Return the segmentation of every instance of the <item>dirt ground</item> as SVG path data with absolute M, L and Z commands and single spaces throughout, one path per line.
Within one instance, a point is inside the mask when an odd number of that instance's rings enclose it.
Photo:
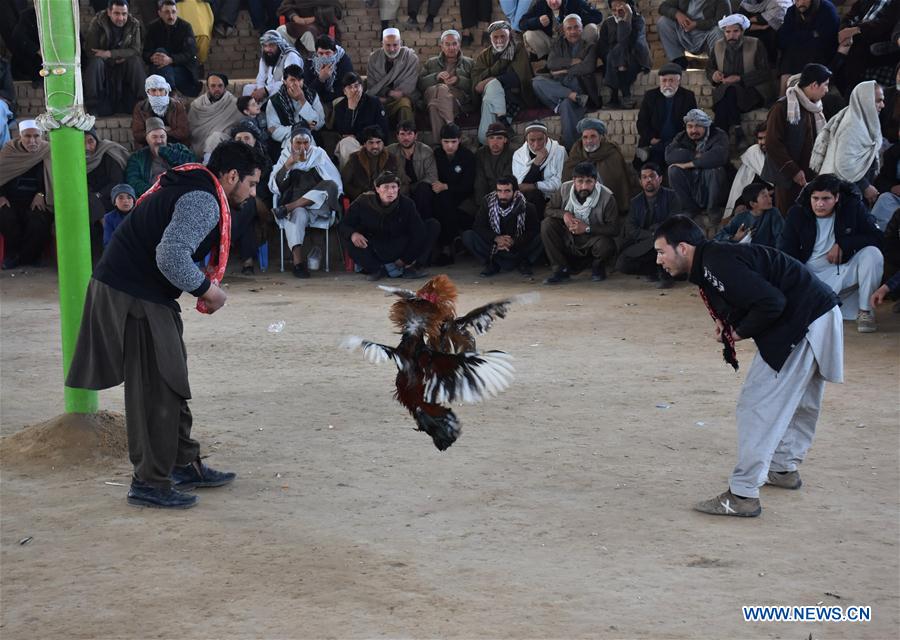
M 735 458 L 734 404 L 755 347 L 739 343 L 740 374 L 722 362 L 709 317 L 694 288 L 683 284 L 663 293 L 637 278 L 615 276 L 600 285 L 585 280 L 554 289 L 512 274 L 480 282 L 473 264 L 448 269 L 461 290 L 461 311 L 511 293 L 540 290 L 539 303 L 516 309 L 479 342 L 481 347 L 505 349 L 515 356 L 516 383 L 496 400 L 458 409 L 464 435 L 447 452 L 439 453 L 391 398 L 393 366 L 372 364 L 335 346 L 348 333 L 388 342 L 393 339 L 386 313 L 390 300 L 359 276 L 319 273 L 303 283 L 286 274 L 228 278 L 229 305 L 212 317 L 198 315 L 187 297 L 182 300 L 193 391 L 194 432 L 213 466 L 239 472 L 233 486 L 202 492 L 197 508 L 175 513 L 129 507 L 124 500 L 131 471 L 125 454 L 71 465 L 27 456 L 4 456 L 0 491 L 0 636 L 5 640 L 42 638 L 584 638 L 897 638 L 900 630 L 900 430 L 898 423 L 899 316 L 882 307 L 879 332 L 862 336 L 846 324 L 846 384 L 828 386 L 815 444 L 802 468 L 804 487 L 796 492 L 764 487 L 762 516 L 755 519 L 718 519 L 691 511 L 692 503 L 723 491 Z M 63 412 L 56 278 L 49 270 L 33 270 L 0 276 L 0 382 L 3 437 Z M 872 606 L 869 623 L 745 623 L 741 605 L 811 605 Z M 100 392 L 100 408 L 122 412 L 122 388 Z M 282 333 L 266 331 L 283 319 Z

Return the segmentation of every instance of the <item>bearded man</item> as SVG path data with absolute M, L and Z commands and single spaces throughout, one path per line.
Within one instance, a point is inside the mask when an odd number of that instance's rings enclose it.
M 191 136 L 191 143 L 194 153 L 200 158 L 209 153 L 221 142 L 226 139 L 228 130 L 242 119 L 242 114 L 237 108 L 237 98 L 227 90 L 228 77 L 220 73 L 209 73 L 206 80 L 207 92 L 192 102 L 188 118 Z

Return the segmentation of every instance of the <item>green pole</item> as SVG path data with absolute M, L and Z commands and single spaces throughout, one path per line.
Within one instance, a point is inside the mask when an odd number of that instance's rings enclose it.
M 50 132 L 53 197 L 56 233 L 60 305 L 60 316 L 64 380 L 69 370 L 79 330 L 87 286 L 92 272 L 84 132 L 64 125 Z M 44 62 L 46 104 L 50 114 L 57 121 L 83 107 L 80 77 L 76 77 L 78 49 L 79 17 L 77 0 L 36 0 L 42 54 Z M 96 413 L 98 406 L 96 391 L 64 387 L 65 408 L 67 413 Z

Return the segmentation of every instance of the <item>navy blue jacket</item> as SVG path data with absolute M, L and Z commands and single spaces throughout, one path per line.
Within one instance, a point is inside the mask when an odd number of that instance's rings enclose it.
M 882 233 L 875 224 L 874 219 L 869 213 L 858 190 L 852 183 L 843 181 L 834 214 L 835 218 L 834 230 L 835 240 L 842 252 L 842 263 L 849 261 L 856 252 L 868 246 L 874 246 L 881 249 Z M 804 263 L 811 257 L 817 234 L 816 217 L 811 208 L 810 201 L 810 185 L 806 185 L 798 197 L 797 202 L 788 212 L 777 247 L 791 256 Z
M 818 52 L 817 59 L 824 63 L 831 60 L 837 48 L 837 34 L 839 30 L 839 18 L 835 6 L 828 0 L 820 0 L 820 4 L 811 21 L 802 21 L 795 6 L 790 6 L 786 11 L 782 27 L 777 31 L 778 47 L 783 50 L 794 49 Z
M 521 17 L 518 27 L 520 31 L 540 30 L 552 37 L 555 29 L 559 27 L 564 17 L 573 13 L 579 15 L 582 19 L 583 24 L 601 24 L 604 19 L 602 13 L 584 0 L 563 0 L 556 16 L 545 0 L 536 0 L 529 10 Z M 539 22 L 542 15 L 547 15 L 552 18 L 546 27 Z
M 780 371 L 791 352 L 806 334 L 810 324 L 839 303 L 837 295 L 798 261 L 784 253 L 767 246 L 756 244 L 740 244 L 704 241 L 696 246 L 689 280 L 701 288 L 718 317 L 744 338 L 752 338 L 765 362 L 776 371 Z

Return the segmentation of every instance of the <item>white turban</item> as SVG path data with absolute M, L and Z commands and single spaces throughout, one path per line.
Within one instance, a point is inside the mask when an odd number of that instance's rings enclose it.
M 401 35 L 399 29 L 391 27 L 392 28 L 387 28 L 383 30 L 382 35 L 382 41 L 388 37 L 394 36 L 400 39 Z
M 18 126 L 19 132 L 22 133 L 27 130 L 30 129 L 41 131 L 41 127 L 38 125 L 37 121 L 33 119 L 23 120 L 19 121 Z
M 718 27 L 722 29 L 731 25 L 739 25 L 745 32 L 751 25 L 749 19 L 744 14 L 731 14 L 721 19 L 718 23 Z
M 149 91 L 151 89 L 164 89 L 167 93 L 171 93 L 171 87 L 167 81 L 160 75 L 149 75 L 145 81 L 145 91 Z

